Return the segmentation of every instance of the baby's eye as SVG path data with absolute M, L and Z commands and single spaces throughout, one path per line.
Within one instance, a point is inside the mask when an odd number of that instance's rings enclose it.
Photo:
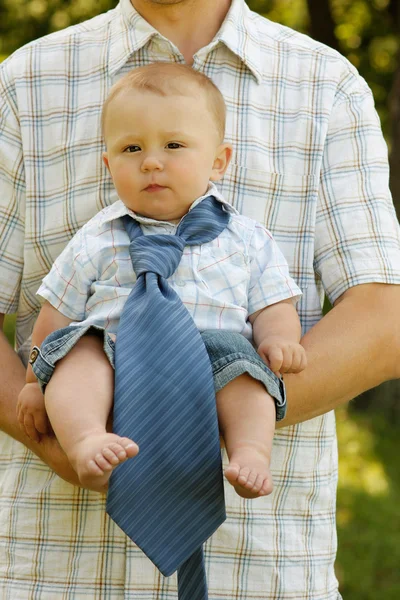
M 183 147 L 182 144 L 174 142 L 171 142 L 167 144 L 167 148 L 170 149 L 178 149 L 182 147 Z
M 131 153 L 140 151 L 142 149 L 139 146 L 135 145 L 128 145 L 124 150 L 124 152 Z

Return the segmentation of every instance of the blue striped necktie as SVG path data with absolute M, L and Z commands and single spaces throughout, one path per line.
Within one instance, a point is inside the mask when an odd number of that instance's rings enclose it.
M 211 196 L 198 203 L 181 221 L 175 235 L 143 235 L 139 224 L 129 216 L 124 217 L 124 224 L 131 240 L 130 253 L 137 280 L 124 306 L 117 334 L 115 353 L 114 433 L 133 439 L 140 446 L 138 456 L 121 464 L 111 475 L 107 500 L 107 513 L 145 553 L 166 577 L 178 570 L 178 600 L 204 600 L 208 598 L 202 545 L 226 519 L 223 489 L 222 470 L 214 386 L 210 362 L 204 344 L 191 316 L 167 281 L 179 265 L 185 246 L 203 244 L 216 238 L 229 223 L 229 215 L 215 198 Z

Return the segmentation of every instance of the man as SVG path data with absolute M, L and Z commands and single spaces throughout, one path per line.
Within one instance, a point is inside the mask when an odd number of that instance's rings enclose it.
M 336 546 L 334 522 L 337 462 L 333 408 L 383 381 L 400 377 L 400 319 L 398 312 L 400 273 L 399 233 L 388 188 L 386 151 L 369 89 L 350 64 L 333 51 L 305 37 L 251 13 L 242 0 L 121 0 L 116 9 L 78 26 L 46 37 L 22 49 L 2 65 L 0 76 L 1 259 L 0 264 L 0 313 L 18 312 L 17 340 L 21 357 L 26 361 L 30 333 L 40 305 L 35 293 L 53 261 L 77 229 L 99 209 L 117 199 L 101 162 L 100 111 L 109 87 L 131 68 L 157 60 L 185 62 L 210 76 L 223 93 L 228 107 L 227 137 L 238 149 L 220 189 L 239 211 L 267 225 L 276 238 L 304 295 L 299 308 L 309 366 L 299 375 L 285 375 L 289 409 L 276 434 L 272 459 L 275 493 L 254 502 L 242 500 L 226 488 L 228 520 L 205 545 L 210 599 L 340 599 L 333 568 Z M 1 342 L 1 425 L 0 596 L 15 598 L 67 598 L 165 600 L 176 597 L 176 579 L 163 579 L 148 560 L 105 515 L 105 497 L 73 485 L 77 479 L 53 437 L 44 437 L 38 445 L 23 437 L 14 414 L 17 395 L 24 382 L 24 367 L 3 338 Z M 321 320 L 323 289 L 335 307 Z

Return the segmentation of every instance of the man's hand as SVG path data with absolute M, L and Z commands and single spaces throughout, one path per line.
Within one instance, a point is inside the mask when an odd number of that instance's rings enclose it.
M 81 487 L 78 477 L 71 465 L 65 453 L 59 444 L 54 434 L 41 435 L 40 442 L 31 442 L 29 448 L 60 477 L 71 484 Z
M 33 452 L 61 478 L 74 485 L 81 487 L 78 478 L 69 461 L 53 433 L 45 434 L 41 436 L 40 442 L 36 442 L 30 439 L 20 427 L 18 422 L 16 409 L 18 397 L 25 384 L 25 370 L 19 358 L 9 344 L 1 330 L 2 321 L 4 317 L 0 313 L 0 429 L 24 445 Z M 111 418 L 108 427 L 112 427 Z
M 36 442 L 29 440 L 29 444 L 26 444 L 29 448 L 61 478 L 70 483 L 79 487 L 83 487 L 80 482 L 76 473 L 72 467 L 64 451 L 61 447 L 57 439 L 51 430 L 49 434 L 41 435 L 40 441 Z M 108 418 L 106 429 L 108 432 L 112 432 L 113 426 L 113 422 L 112 411 Z M 89 487 L 85 486 L 85 489 L 92 489 Z M 98 488 L 92 490 L 98 492 Z
M 79 487 L 83 487 L 80 482 L 76 473 L 54 434 L 50 432 L 50 434 L 41 435 L 39 442 L 30 441 L 29 445 L 26 444 L 44 463 L 61 478 L 68 482 Z M 86 489 L 92 489 L 91 487 L 85 486 Z M 92 490 L 98 492 L 97 488 Z
M 44 397 L 39 386 L 38 382 L 31 382 L 25 384 L 18 397 L 17 406 L 17 416 L 19 424 L 21 428 L 31 440 L 39 442 L 42 434 L 50 433 L 51 427 L 46 413 Z
M 306 353 L 302 345 L 293 341 L 289 341 L 281 337 L 267 337 L 258 345 L 258 353 L 270 369 L 277 375 L 284 373 L 298 373 L 305 369 L 307 365 L 307 360 Z

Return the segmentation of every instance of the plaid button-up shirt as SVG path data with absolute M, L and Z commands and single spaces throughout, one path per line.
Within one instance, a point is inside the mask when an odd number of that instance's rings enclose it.
M 400 283 L 399 231 L 388 189 L 387 153 L 369 88 L 353 67 L 336 52 L 308 38 L 250 12 L 243 0 L 235 0 L 215 40 L 196 53 L 193 66 L 210 76 L 223 93 L 227 104 L 227 138 L 235 147 L 234 159 L 220 187 L 226 199 L 245 215 L 258 220 L 271 231 L 287 259 L 292 275 L 303 292 L 298 308 L 304 332 L 319 320 L 324 289 L 332 302 L 351 286 L 369 282 Z M 100 110 L 111 85 L 129 69 L 157 60 L 184 62 L 179 50 L 134 12 L 129 0 L 122 0 L 115 9 L 92 20 L 27 45 L 3 63 L 0 72 L 0 312 L 18 312 L 17 343 L 20 348 L 28 339 L 40 305 L 36 292 L 45 273 L 76 231 L 98 211 L 118 199 L 101 159 Z M 210 600 L 336 600 L 340 598 L 333 566 L 336 548 L 335 515 L 337 460 L 334 413 L 277 431 L 272 454 L 273 494 L 255 501 L 243 500 L 226 485 L 227 521 L 205 544 Z M 106 516 L 104 496 L 74 487 L 61 480 L 25 448 L 5 435 L 0 436 L 0 597 L 18 600 L 86 600 L 171 600 L 176 597 L 176 578 L 165 579 Z

